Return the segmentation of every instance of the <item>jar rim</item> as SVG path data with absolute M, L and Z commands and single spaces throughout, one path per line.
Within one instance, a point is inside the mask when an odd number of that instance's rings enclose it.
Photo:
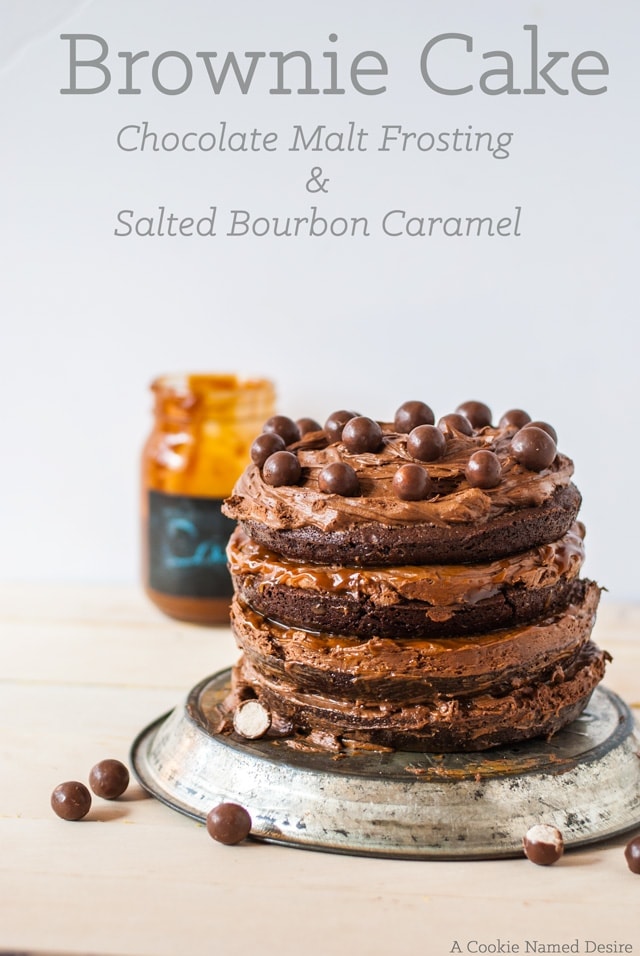
M 236 392 L 266 392 L 270 394 L 275 394 L 275 387 L 273 381 L 265 377 L 253 376 L 246 376 L 232 372 L 200 372 L 190 373 L 183 372 L 162 374 L 153 379 L 150 385 L 150 390 L 156 394 L 163 392 L 179 395 L 196 394 L 209 394 L 230 395 Z

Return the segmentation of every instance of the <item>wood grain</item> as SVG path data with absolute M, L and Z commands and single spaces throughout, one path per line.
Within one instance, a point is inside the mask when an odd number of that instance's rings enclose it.
M 126 760 L 132 739 L 145 725 L 178 704 L 197 680 L 235 661 L 236 649 L 228 628 L 204 629 L 163 618 L 134 588 L 1 585 L 0 596 L 0 945 L 6 952 L 132 954 L 147 956 L 218 954 L 347 954 L 361 956 L 451 953 L 456 940 L 465 954 L 477 943 L 518 945 L 524 954 L 526 941 L 587 945 L 584 941 L 629 943 L 640 953 L 636 910 L 640 881 L 627 870 L 622 851 L 626 838 L 567 854 L 554 868 L 535 867 L 526 860 L 446 863 L 378 860 L 332 855 L 253 843 L 228 848 L 210 841 L 203 827 L 148 798 L 134 784 L 120 801 L 95 800 L 88 818 L 78 823 L 64 823 L 49 810 L 50 791 L 63 779 L 86 779 L 92 764 L 109 755 Z M 595 638 L 615 656 L 605 683 L 632 703 L 640 701 L 640 607 L 605 602 L 599 615 Z

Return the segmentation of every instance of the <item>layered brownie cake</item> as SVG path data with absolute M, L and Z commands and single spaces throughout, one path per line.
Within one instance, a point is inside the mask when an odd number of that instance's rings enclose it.
M 227 549 L 235 591 L 231 624 L 242 655 L 233 672 L 233 687 L 221 714 L 221 729 L 251 737 L 265 733 L 295 742 L 338 750 L 369 746 L 440 752 L 471 751 L 554 733 L 578 716 L 603 675 L 608 655 L 590 641 L 601 589 L 580 576 L 584 555 L 584 526 L 576 519 L 582 498 L 572 481 L 573 463 L 557 450 L 555 429 L 517 409 L 507 412 L 494 427 L 490 410 L 480 402 L 467 402 L 437 422 L 428 405 L 415 401 L 400 406 L 392 423 L 380 423 L 351 411 L 335 411 L 324 424 L 275 415 L 252 445 L 252 460 L 223 509 L 239 523 Z

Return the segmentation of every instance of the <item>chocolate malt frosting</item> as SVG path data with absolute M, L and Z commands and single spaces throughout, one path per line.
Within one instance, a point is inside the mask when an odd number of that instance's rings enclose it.
M 484 428 L 472 436 L 454 433 L 442 458 L 427 465 L 434 492 L 425 501 L 401 501 L 392 493 L 392 480 L 399 466 L 413 461 L 407 449 L 407 436 L 395 434 L 389 425 L 383 425 L 384 443 L 377 453 L 354 454 L 337 442 L 320 449 L 311 447 L 319 442 L 314 432 L 294 447 L 304 475 L 301 485 L 271 487 L 263 481 L 259 467 L 251 465 L 240 478 L 227 505 L 227 514 L 237 519 L 252 538 L 284 556 L 304 560 L 361 565 L 389 565 L 432 562 L 473 562 L 513 553 L 557 539 L 572 525 L 581 503 L 580 493 L 571 482 L 573 464 L 562 454 L 542 473 L 530 472 L 508 455 L 513 429 Z M 489 449 L 504 461 L 501 483 L 492 489 L 471 488 L 463 476 L 466 465 L 473 452 Z M 349 464 L 357 473 L 361 492 L 356 498 L 324 494 L 318 487 L 318 474 L 329 464 L 339 461 Z
M 239 523 L 227 549 L 235 593 L 231 624 L 242 655 L 234 671 L 232 691 L 220 712 L 220 728 L 232 734 L 234 708 L 249 698 L 256 698 L 270 714 L 270 735 L 285 737 L 292 746 L 322 745 L 338 751 L 359 745 L 442 752 L 478 750 L 556 732 L 580 713 L 603 674 L 608 655 L 590 641 L 600 593 L 598 585 L 581 577 L 586 529 L 576 518 L 581 503 L 570 459 L 557 452 L 553 429 L 517 410 L 506 414 L 498 427 L 481 421 L 449 415 L 436 426 L 426 405 L 412 401 L 399 408 L 394 423 L 377 423 L 355 413 L 339 412 L 301 436 L 296 424 L 280 415 L 269 421 L 252 451 L 253 462 L 239 479 L 223 510 Z

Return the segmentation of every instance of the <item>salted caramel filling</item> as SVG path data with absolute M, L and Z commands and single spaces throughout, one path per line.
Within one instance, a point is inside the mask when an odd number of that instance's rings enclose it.
M 281 557 L 249 538 L 240 527 L 232 535 L 227 552 L 231 574 L 237 577 L 255 576 L 257 588 L 273 585 L 317 591 L 342 593 L 355 600 L 371 598 L 380 606 L 390 606 L 401 600 L 419 601 L 435 606 L 472 605 L 495 596 L 506 587 L 521 586 L 528 588 L 551 587 L 562 578 L 572 580 L 578 576 L 584 560 L 584 526 L 578 522 L 559 540 L 510 557 L 478 565 L 438 565 L 361 568 L 335 567 L 307 564 Z

